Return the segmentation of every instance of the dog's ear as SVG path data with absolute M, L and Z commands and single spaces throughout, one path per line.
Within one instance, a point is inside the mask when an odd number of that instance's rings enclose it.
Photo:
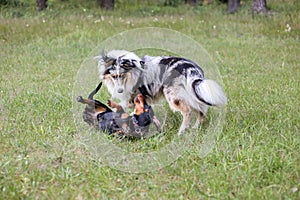
M 105 64 L 104 65 L 106 68 L 111 66 L 115 64 L 116 63 L 116 59 L 111 57 L 106 54 L 108 53 L 103 52 L 101 56 L 100 55 L 101 61 L 102 59 Z

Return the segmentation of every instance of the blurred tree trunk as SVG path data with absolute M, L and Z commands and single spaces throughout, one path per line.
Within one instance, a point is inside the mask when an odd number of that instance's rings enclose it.
M 97 0 L 98 4 L 100 7 L 105 9 L 110 10 L 114 9 L 114 0 Z
M 227 4 L 227 8 L 229 13 L 235 13 L 239 7 L 240 5 L 240 0 L 228 0 Z
M 266 0 L 253 0 L 252 9 L 253 12 L 256 13 L 266 13 L 267 11 L 267 5 Z
M 38 10 L 41 10 L 39 11 L 44 10 L 47 8 L 47 0 L 38 0 L 36 1 Z
M 197 0 L 185 0 L 185 3 L 190 4 L 188 5 L 195 6 L 197 4 Z

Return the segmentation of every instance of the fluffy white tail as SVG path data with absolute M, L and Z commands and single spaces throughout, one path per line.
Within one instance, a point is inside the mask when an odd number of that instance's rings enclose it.
M 199 100 L 209 105 L 214 106 L 221 106 L 225 104 L 226 104 L 227 100 L 226 96 L 222 89 L 215 81 L 211 80 L 206 80 L 200 81 L 201 80 L 197 81 L 193 84 L 194 88 L 194 90 Z

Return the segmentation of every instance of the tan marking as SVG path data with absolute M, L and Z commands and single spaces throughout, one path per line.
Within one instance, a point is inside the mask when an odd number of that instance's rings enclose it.
M 144 112 L 144 98 L 142 94 L 138 94 L 134 100 L 135 107 L 134 112 L 135 115 L 139 115 Z
M 190 120 L 191 107 L 183 100 L 179 99 L 176 98 L 176 95 L 172 88 L 165 88 L 164 90 L 164 94 L 168 102 L 170 107 L 176 111 L 179 111 L 181 114 L 183 118 L 183 120 L 181 126 L 180 126 L 178 134 L 180 134 L 189 126 Z
M 114 61 L 115 60 L 109 60 L 106 64 L 105 62 L 105 66 L 106 68 L 112 65 Z
M 176 99 L 176 100 L 173 101 L 173 102 L 176 106 L 180 106 L 180 101 Z
M 100 107 L 95 107 L 94 111 L 97 113 L 99 113 L 107 111 L 106 108 Z
M 127 119 L 129 117 L 128 113 L 126 113 L 124 112 L 121 116 L 122 119 Z

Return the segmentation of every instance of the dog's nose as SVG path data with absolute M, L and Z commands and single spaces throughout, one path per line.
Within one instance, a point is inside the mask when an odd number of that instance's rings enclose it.
M 118 91 L 118 93 L 123 93 L 123 89 L 121 88 L 119 88 Z

